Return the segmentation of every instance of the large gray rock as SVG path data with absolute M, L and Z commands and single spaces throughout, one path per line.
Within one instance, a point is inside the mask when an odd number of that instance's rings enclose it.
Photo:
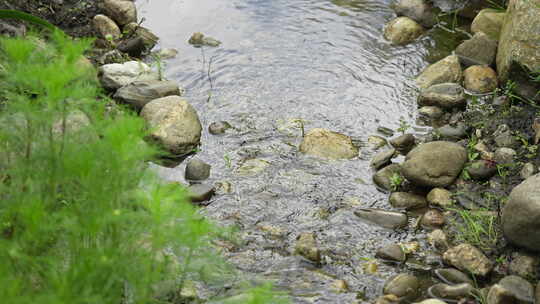
M 494 61 L 496 56 L 497 46 L 497 41 L 492 39 L 483 32 L 477 32 L 472 38 L 463 42 L 456 48 L 455 53 L 459 57 L 460 61 L 463 65 L 467 67 L 473 65 L 491 65 Z
M 416 79 L 416 83 L 421 89 L 425 89 L 433 85 L 443 83 L 461 83 L 463 77 L 463 73 L 461 67 L 459 59 L 456 55 L 450 55 L 431 65 L 426 68 Z
M 358 148 L 354 146 L 350 137 L 345 135 L 321 128 L 315 128 L 306 133 L 299 148 L 300 152 L 319 157 L 333 159 L 350 159 L 358 156 Z
M 141 112 L 141 116 L 146 120 L 150 130 L 150 137 L 168 151 L 174 156 L 181 156 L 190 153 L 199 145 L 202 128 L 197 114 L 194 108 L 185 100 L 178 96 L 169 96 L 153 100 L 145 105 Z
M 402 172 L 405 178 L 416 185 L 431 187 L 444 187 L 450 185 L 460 173 L 467 160 L 467 152 L 463 147 L 453 142 L 440 141 L 436 141 L 420 145 L 407 154 L 406 160 L 402 165 Z
M 423 26 L 428 28 L 433 26 L 436 22 L 437 17 L 431 4 L 424 0 L 398 0 L 393 6 L 394 10 L 398 16 L 405 16 L 410 18 L 414 20 Z
M 462 106 L 466 103 L 466 99 L 463 87 L 456 83 L 442 83 L 431 86 L 426 89 L 422 90 L 419 96 L 418 100 L 418 104 L 422 106 L 437 106 L 442 108 L 449 109 Z
M 512 190 L 509 199 L 502 212 L 502 225 L 504 234 L 509 241 L 514 244 L 534 251 L 540 251 L 540 175 L 537 174 L 527 179 Z
M 132 22 L 137 22 L 137 12 L 135 4 L 133 1 L 125 0 L 103 0 L 102 7 L 106 15 L 110 17 L 120 25 L 122 26 Z
M 118 26 L 113 20 L 108 17 L 104 15 L 99 14 L 93 17 L 92 23 L 94 28 L 100 37 L 104 38 L 109 39 L 109 36 L 112 39 L 116 39 L 120 38 L 121 34 L 120 28 Z
M 135 81 L 159 80 L 159 74 L 153 71 L 149 66 L 144 63 L 135 61 L 130 61 L 122 64 L 116 63 L 103 65 L 98 69 L 100 81 L 104 88 L 111 90 L 115 90 L 127 85 Z
M 444 253 L 443 258 L 447 263 L 463 271 L 465 271 L 478 276 L 485 276 L 492 270 L 493 266 L 491 262 L 480 250 L 473 246 L 469 244 L 463 244 L 456 246 L 449 249 Z
M 517 83 L 516 92 L 519 94 L 529 98 L 540 98 L 536 95 L 540 88 L 540 84 L 532 82 L 528 74 L 523 68 L 533 71 L 540 71 L 540 0 L 510 0 L 508 4 L 507 14 L 504 20 L 499 43 L 497 57 L 497 70 L 501 83 L 505 83 L 509 78 Z
M 474 33 L 482 32 L 488 35 L 492 39 L 499 40 L 500 35 L 505 16 L 505 12 L 503 12 L 493 9 L 488 8 L 480 11 L 476 16 L 473 21 L 471 25 L 471 31 Z
M 137 110 L 141 110 L 149 101 L 163 97 L 174 95 L 181 96 L 181 91 L 177 83 L 173 81 L 147 80 L 149 81 L 135 81 L 117 90 L 113 97 L 116 100 L 128 104 Z
M 413 41 L 420 36 L 423 32 L 423 28 L 417 22 L 410 18 L 402 16 L 392 20 L 386 26 L 384 30 L 384 37 L 388 40 L 397 45 L 403 45 L 409 43 Z

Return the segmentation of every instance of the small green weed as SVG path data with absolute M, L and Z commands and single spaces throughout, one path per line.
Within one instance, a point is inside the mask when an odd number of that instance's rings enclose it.
M 458 242 L 464 242 L 475 246 L 485 251 L 492 250 L 496 245 L 501 235 L 497 227 L 497 216 L 484 209 L 472 211 L 460 209 L 449 209 L 455 212 L 459 216 L 459 220 L 455 223 L 457 230 L 456 238 Z
M 392 191 L 398 191 L 403 185 L 405 181 L 405 179 L 400 173 L 396 172 L 390 177 L 390 182 Z

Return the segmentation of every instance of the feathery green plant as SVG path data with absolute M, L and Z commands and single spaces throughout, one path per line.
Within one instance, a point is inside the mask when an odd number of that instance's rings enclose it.
M 167 281 L 175 282 L 175 294 L 181 294 L 187 280 L 212 279 L 208 274 L 218 275 L 217 280 L 226 280 L 229 269 L 211 250 L 211 241 L 225 232 L 202 217 L 194 207 L 186 201 L 183 189 L 177 185 L 160 183 L 144 164 L 161 153 L 143 140 L 146 134 L 144 122 L 129 111 L 110 112 L 101 98 L 95 70 L 81 63 L 82 54 L 90 46 L 91 40 L 72 40 L 58 31 L 52 31 L 51 43 L 29 38 L 0 38 L 0 98 L 3 102 L 0 108 L 0 261 L 0 299 L 11 304 L 74 304 L 169 303 L 170 295 L 158 296 L 161 284 Z

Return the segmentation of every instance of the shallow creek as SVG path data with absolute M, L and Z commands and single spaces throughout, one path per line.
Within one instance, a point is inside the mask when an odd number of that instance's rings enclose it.
M 392 46 L 381 37 L 384 24 L 394 16 L 386 0 L 138 0 L 139 14 L 146 19 L 144 24 L 161 38 L 159 47 L 179 50 L 177 58 L 164 61 L 164 74 L 185 88 L 185 96 L 198 111 L 203 127 L 202 144 L 196 157 L 212 165 L 211 183 L 231 183 L 230 193 L 221 190 L 203 212 L 220 223 L 238 225 L 244 245 L 232 252 L 226 253 L 228 259 L 246 274 L 274 280 L 277 286 L 290 292 L 295 303 L 351 303 L 378 296 L 385 280 L 401 268 L 379 263 L 376 274 L 367 273 L 364 268 L 379 247 L 390 242 L 407 242 L 419 237 L 410 231 L 389 231 L 361 221 L 353 212 L 356 208 L 369 207 L 390 209 L 386 194 L 378 191 L 372 183 L 369 162 L 374 152 L 367 144 L 368 136 L 377 134 L 377 127 L 384 126 L 396 130 L 401 118 L 413 126 L 416 116 L 416 94 L 412 79 L 427 63 L 428 47 L 434 43 L 429 36 L 405 47 Z M 318 127 L 325 128 L 352 136 L 362 148 L 359 158 L 346 161 L 327 161 L 301 155 L 296 149 L 302 138 L 302 124 L 306 130 Z M 314 232 L 323 254 L 323 265 L 317 268 L 293 253 L 296 237 L 303 232 Z M 193 32 L 201 32 L 223 42 L 218 48 L 195 48 L 187 42 Z M 208 134 L 209 123 L 227 120 L 235 129 L 223 135 Z M 184 163 L 175 168 L 159 168 L 165 179 L 183 182 Z M 334 279 L 346 280 L 350 291 L 335 293 Z M 256 173 L 253 164 L 265 169 Z

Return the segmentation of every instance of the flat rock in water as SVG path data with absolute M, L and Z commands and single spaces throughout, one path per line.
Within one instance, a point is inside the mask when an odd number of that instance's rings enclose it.
M 325 129 L 319 128 L 315 128 L 306 133 L 298 150 L 303 153 L 319 157 L 331 159 L 350 159 L 358 156 L 358 148 L 354 146 L 350 137 L 342 134 Z
M 320 262 L 321 258 L 320 250 L 319 250 L 315 236 L 313 233 L 303 233 L 298 236 L 295 247 L 295 253 L 300 255 L 313 262 L 318 263 Z
M 399 212 L 395 212 L 377 209 L 366 208 L 368 209 L 360 209 L 354 212 L 355 215 L 361 218 L 384 228 L 393 229 L 403 228 L 408 225 L 408 220 L 407 215 Z
M 492 270 L 493 266 L 491 262 L 480 250 L 473 246 L 469 244 L 462 244 L 457 246 L 456 246 L 449 249 L 444 253 L 443 258 L 446 262 L 455 267 L 463 271 L 465 271 L 478 276 L 485 276 Z
M 444 282 L 451 285 L 466 283 L 473 285 L 474 283 L 472 279 L 466 274 L 462 272 L 452 268 L 445 268 L 443 269 L 438 269 L 434 271 L 435 275 Z
M 385 260 L 395 261 L 400 262 L 404 262 L 406 259 L 406 255 L 403 249 L 400 245 L 396 244 L 391 244 L 382 247 L 378 249 L 375 255 L 378 258 Z

